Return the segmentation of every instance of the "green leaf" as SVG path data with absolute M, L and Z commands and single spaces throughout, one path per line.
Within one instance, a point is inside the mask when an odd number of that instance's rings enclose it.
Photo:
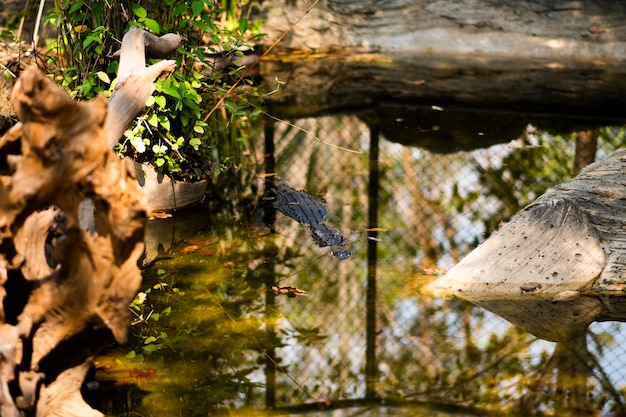
M 110 84 L 111 82 L 110 78 L 109 78 L 108 74 L 103 71 L 98 71 L 96 74 L 99 79 L 107 84 Z
M 268 36 L 267 34 L 263 33 L 258 33 L 260 34 L 253 35 L 251 39 L 252 40 L 258 40 Z
M 242 34 L 247 31 L 249 22 L 248 21 L 248 20 L 244 18 L 243 17 L 239 23 L 238 30 L 241 34 Z
M 149 96 L 145 103 L 146 108 L 147 107 L 151 107 L 155 102 L 155 100 L 154 96 Z
M 193 1 L 191 5 L 193 16 L 196 17 L 202 13 L 204 9 L 204 2 L 200 1 Z
M 166 106 L 166 97 L 162 96 L 154 96 L 154 100 L 161 109 L 164 109 Z
M 196 150 L 198 150 L 200 143 L 201 145 L 201 140 L 198 138 L 192 138 L 189 142 L 190 145 Z
M 159 118 L 159 125 L 169 132 L 170 129 L 170 122 L 169 118 L 162 116 L 160 117 Z
M 189 108 L 193 110 L 200 110 L 200 108 L 193 99 L 189 99 L 189 96 L 186 96 L 182 99 L 184 104 Z
M 151 126 L 156 127 L 158 126 L 158 117 L 155 113 L 151 113 L 146 119 L 146 120 Z
M 90 92 L 91 91 L 93 86 L 90 80 L 89 79 L 85 79 L 83 86 L 83 95 L 87 96 Z
M 138 153 L 144 153 L 146 150 L 146 148 L 142 138 L 139 136 L 134 136 L 129 139 L 131 144 L 135 149 Z
M 78 10 L 85 4 L 83 1 L 80 1 L 76 2 L 71 5 L 69 10 L 68 13 L 71 14 L 75 13 Z
M 160 26 L 157 21 L 154 20 L 149 18 L 145 18 L 144 20 L 143 18 L 143 23 L 148 29 L 154 33 L 158 34 L 162 31 L 161 30 Z
M 98 39 L 92 36 L 88 36 L 83 42 L 82 45 L 85 49 L 95 41 Z
M 142 349 L 145 353 L 149 354 L 159 349 L 160 348 L 159 346 L 151 345 L 146 345 L 142 347 Z
M 163 166 L 165 163 L 166 162 L 164 158 L 157 158 L 155 162 L 155 165 L 156 163 L 157 167 L 159 167 Z
M 161 91 L 163 93 L 172 97 L 180 99 L 181 98 L 179 93 L 178 89 L 172 87 L 166 86 L 162 86 Z
M 146 345 L 156 341 L 157 339 L 157 338 L 153 336 L 149 336 L 144 340 L 144 344 Z
M 172 12 L 174 16 L 178 16 L 184 14 L 188 9 L 189 8 L 188 5 L 183 3 L 183 4 L 178 5 Z
M 145 18 L 147 15 L 147 11 L 142 6 L 133 3 L 132 6 L 133 11 L 136 17 L 139 18 Z
M 195 20 L 191 22 L 194 26 L 206 32 L 211 32 L 211 29 L 209 25 L 208 25 L 204 22 L 197 20 Z

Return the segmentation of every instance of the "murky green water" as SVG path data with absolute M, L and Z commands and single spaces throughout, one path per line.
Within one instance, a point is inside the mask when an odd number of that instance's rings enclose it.
M 168 218 L 149 221 L 144 288 L 134 304 L 133 342 L 99 358 L 93 381 L 85 395 L 109 415 L 169 416 L 303 414 L 324 416 L 571 415 L 624 415 L 622 387 L 626 379 L 622 325 L 615 323 L 594 323 L 586 337 L 559 344 L 538 339 L 482 309 L 462 301 L 434 299 L 420 293 L 418 288 L 455 264 L 497 226 L 552 185 L 571 177 L 574 149 L 571 137 L 555 137 L 528 127 L 519 139 L 480 150 L 440 154 L 391 142 L 356 115 L 299 120 L 297 129 L 280 123 L 269 129 L 228 194 Z M 305 226 L 271 209 L 265 199 L 265 188 L 278 178 L 328 204 L 328 222 L 350 240 L 346 247 L 354 256 L 342 260 L 330 255 L 333 248 L 318 248 Z M 601 133 L 599 156 L 611 151 L 621 141 L 618 130 L 606 130 Z M 272 287 L 294 287 L 309 294 L 292 297 L 273 291 Z

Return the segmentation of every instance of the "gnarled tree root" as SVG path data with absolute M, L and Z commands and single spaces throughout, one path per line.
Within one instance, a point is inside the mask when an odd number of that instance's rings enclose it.
M 125 342 L 130 321 L 128 306 L 142 282 L 138 262 L 144 251 L 143 236 L 146 217 L 146 207 L 141 189 L 137 184 L 133 164 L 121 159 L 112 152 L 112 145 L 135 115 L 143 110 L 143 104 L 154 88 L 153 81 L 160 73 L 173 68 L 173 61 L 163 61 L 145 68 L 144 50 L 150 52 L 160 40 L 168 44 L 158 50 L 162 55 L 175 49 L 179 41 L 172 36 L 157 38 L 133 27 L 123 41 L 118 85 L 110 102 L 101 96 L 90 102 L 77 102 L 34 67 L 25 69 L 12 91 L 12 101 L 21 121 L 0 138 L 0 307 L 0 416 L 9 417 L 28 415 L 47 416 L 98 416 L 102 414 L 85 403 L 80 393 L 81 384 L 94 356 L 113 341 Z

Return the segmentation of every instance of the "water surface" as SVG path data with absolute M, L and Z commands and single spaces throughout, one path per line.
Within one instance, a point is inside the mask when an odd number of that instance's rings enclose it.
M 324 416 L 517 415 L 625 415 L 622 387 L 626 381 L 621 323 L 593 323 L 585 336 L 559 343 L 548 342 L 524 332 L 499 317 L 463 301 L 436 299 L 420 293 L 420 287 L 451 267 L 502 223 L 552 186 L 572 177 L 575 148 L 575 135 L 549 133 L 526 121 L 480 145 L 480 138 L 497 129 L 493 113 L 463 113 L 464 120 L 486 116 L 482 125 L 469 124 L 460 132 L 457 116 L 446 117 L 446 107 L 421 105 L 438 116 L 436 123 L 413 109 L 395 108 L 393 122 L 374 120 L 370 109 L 344 114 L 302 118 L 286 123 L 268 118 L 254 150 L 226 189 L 199 207 L 175 213 L 172 218 L 151 220 L 148 230 L 143 290 L 134 304 L 133 342 L 99 358 L 88 396 L 101 409 L 112 415 L 170 416 L 303 414 Z M 342 259 L 331 254 L 337 247 L 320 247 L 310 236 L 309 227 L 273 209 L 265 191 L 279 180 L 325 203 L 329 214 L 324 221 L 340 231 L 352 256 Z M 396 140 L 398 130 L 416 136 L 421 132 L 450 132 L 473 139 L 460 147 L 457 142 L 445 146 L 446 135 L 439 135 L 436 147 Z M 623 131 L 616 127 L 600 129 L 598 159 L 622 144 Z M 282 294 L 271 288 L 296 288 L 305 295 Z

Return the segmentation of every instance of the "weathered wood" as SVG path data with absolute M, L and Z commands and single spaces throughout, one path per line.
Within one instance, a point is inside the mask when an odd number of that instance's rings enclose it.
M 146 52 L 151 53 L 156 57 L 166 56 L 175 51 L 182 39 L 176 34 L 168 34 L 161 37 L 156 37 L 133 25 L 124 36 L 119 54 L 120 58 L 117 81 L 109 102 L 109 115 L 104 126 L 110 148 L 120 139 L 130 123 L 139 113 L 145 109 L 145 102 L 155 89 L 154 82 L 161 73 L 171 71 L 175 65 L 175 61 L 171 60 L 160 61 L 146 68 Z
M 587 214 L 572 201 L 552 199 L 537 202 L 520 213 L 455 266 L 437 286 L 442 291 L 448 290 L 459 295 L 482 295 L 499 294 L 516 295 L 528 293 L 556 295 L 561 292 L 571 290 L 578 291 L 590 288 L 598 278 L 606 263 L 605 256 L 598 234 L 589 221 Z
M 177 35 L 155 38 L 134 27 L 123 42 L 118 80 L 112 99 L 108 102 L 101 96 L 90 102 L 76 102 L 33 66 L 21 74 L 12 92 L 12 101 L 21 122 L 0 139 L 0 302 L 0 356 L 0 412 L 2 416 L 36 415 L 41 416 L 102 416 L 84 402 L 80 393 L 81 384 L 95 354 L 113 341 L 125 343 L 130 322 L 128 306 L 139 287 L 142 278 L 137 264 L 144 251 L 143 236 L 147 210 L 143 193 L 136 180 L 134 166 L 113 153 L 112 144 L 117 141 L 128 124 L 142 108 L 154 88 L 153 82 L 159 74 L 172 68 L 174 61 L 163 61 L 146 68 L 144 51 L 153 49 L 160 39 L 165 39 L 170 51 Z
M 626 150 L 620 150 L 609 157 L 588 166 L 577 177 L 550 190 L 514 217 L 442 277 L 429 285 L 428 290 L 439 296 L 458 296 L 482 306 L 538 335 L 551 340 L 562 340 L 580 335 L 593 320 L 624 320 L 626 315 L 604 296 L 626 292 L 626 219 L 624 215 L 626 207 L 626 190 L 624 186 L 626 171 Z
M 620 2 L 601 2 L 590 0 L 555 2 L 548 0 L 522 0 L 513 4 L 496 0 L 457 1 L 403 0 L 378 1 L 374 0 L 327 0 L 300 2 L 285 0 L 266 0 L 262 3 L 263 17 L 268 22 L 265 26 L 270 36 L 275 39 L 285 30 L 291 28 L 289 35 L 281 42 L 281 46 L 296 49 L 324 50 L 346 48 L 404 53 L 428 52 L 432 55 L 448 54 L 452 56 L 489 53 L 494 55 L 553 59 L 557 62 L 566 57 L 572 59 L 605 59 L 608 64 L 623 57 L 626 38 L 626 5 Z M 290 26 L 311 9 L 300 25 Z
M 270 89 L 278 88 L 275 79 L 281 80 L 280 88 L 266 99 L 272 114 L 282 118 L 308 117 L 333 112 L 363 110 L 367 124 L 379 129 L 387 140 L 440 152 L 452 152 L 508 142 L 519 137 L 528 124 L 555 132 L 568 133 L 588 128 L 626 124 L 626 92 L 623 81 L 626 69 L 622 62 L 626 54 L 626 2 L 521 0 L 512 5 L 498 0 L 455 1 L 407 0 L 376 1 L 372 0 L 332 0 L 308 1 L 264 0 L 262 4 L 264 27 L 272 39 L 277 39 L 285 30 L 289 32 L 273 52 L 261 60 L 261 73 Z M 296 26 L 291 26 L 312 7 L 311 11 Z M 432 109 L 433 104 L 445 112 Z

